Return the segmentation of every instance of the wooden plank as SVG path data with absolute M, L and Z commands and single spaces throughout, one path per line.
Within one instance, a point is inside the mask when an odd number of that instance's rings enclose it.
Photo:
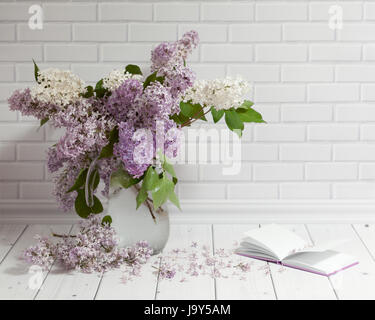
M 268 263 L 257 260 L 244 257 L 238 257 L 239 262 L 247 263 L 251 262 L 251 270 L 247 277 L 246 281 L 236 278 L 220 278 L 216 279 L 216 289 L 217 299 L 255 300 L 276 299 L 270 274 L 265 272 Z M 255 228 L 259 228 L 259 225 L 255 224 L 227 225 L 225 224 L 218 224 L 213 226 L 214 250 L 221 248 L 228 250 L 233 249 L 235 241 L 239 243 L 242 238 L 244 232 Z
M 171 280 L 159 279 L 156 298 L 161 300 L 165 299 L 169 300 L 182 299 L 192 299 L 196 300 L 207 299 L 215 299 L 215 280 L 208 275 L 201 275 L 194 277 L 187 277 L 187 281 L 181 282 L 177 277 Z M 196 242 L 200 246 L 207 245 L 212 251 L 212 230 L 211 225 L 200 225 L 171 225 L 171 232 L 169 241 L 164 251 L 167 252 L 173 249 L 187 249 L 191 246 L 192 242 Z
M 313 240 L 318 243 L 328 243 L 332 241 L 342 240 L 347 242 L 332 248 L 344 253 L 351 254 L 359 260 L 359 265 L 353 267 L 337 274 L 331 277 L 331 281 L 340 300 L 341 299 L 375 299 L 375 263 L 368 251 L 354 230 L 351 225 L 331 224 L 333 225 L 314 225 L 312 224 L 307 226 Z M 366 237 L 363 238 L 365 242 Z
M 355 224 L 357 225 L 353 225 L 353 227 L 357 234 L 361 239 L 362 241 L 374 260 L 375 260 L 375 225 L 373 224 L 365 224 L 367 225 L 361 224 Z
M 52 230 L 57 233 L 67 233 L 71 229 L 71 225 L 57 225 L 53 226 L 43 225 L 29 225 L 12 248 L 0 266 L 0 282 L 1 286 L 0 295 L 0 299 L 11 300 L 16 300 L 33 299 L 46 276 L 48 272 L 30 273 L 30 265 L 25 262 L 22 258 L 24 249 L 36 243 L 34 237 L 37 233 L 42 236 L 49 236 Z M 33 280 L 38 280 L 35 282 L 31 281 Z
M 94 299 L 96 293 L 102 276 L 102 274 L 95 273 L 89 274 L 77 271 L 69 271 L 59 264 L 55 263 L 52 267 L 47 276 L 40 291 L 37 293 L 36 300 L 90 300 Z M 75 234 L 79 228 L 77 224 L 72 228 L 71 234 Z
M 122 268 L 109 271 L 104 274 L 95 298 L 97 300 L 151 300 L 155 299 L 155 296 L 157 284 L 157 273 L 153 266 L 154 265 L 159 266 L 160 255 L 157 255 L 150 258 L 150 260 L 142 268 L 141 276 L 134 277 L 129 281 L 124 282 L 123 280 L 124 272 Z
M 1 263 L 18 238 L 25 229 L 27 225 L 16 224 L 18 225 L 0 225 L 0 263 Z
M 289 299 L 287 300 L 324 299 L 324 300 L 331 299 L 336 299 L 335 293 L 330 283 L 328 278 L 319 275 L 277 265 L 270 263 L 269 265 L 276 293 L 278 299 L 282 300 Z M 310 238 L 304 225 L 301 224 L 297 225 L 282 225 L 282 226 L 294 232 L 306 240 L 311 244 Z

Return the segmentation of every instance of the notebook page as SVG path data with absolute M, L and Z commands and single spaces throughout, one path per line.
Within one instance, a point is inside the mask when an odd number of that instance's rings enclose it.
M 308 243 L 294 233 L 286 229 L 274 224 L 268 225 L 258 229 L 253 229 L 247 232 L 245 232 L 245 236 L 253 239 L 261 243 L 270 250 L 275 253 L 279 260 L 281 260 L 293 252 L 301 250 L 306 247 L 307 247 Z

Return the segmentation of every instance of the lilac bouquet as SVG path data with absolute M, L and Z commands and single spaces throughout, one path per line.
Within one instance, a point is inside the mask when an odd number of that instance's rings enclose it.
M 230 78 L 207 81 L 196 81 L 194 72 L 186 63 L 187 56 L 198 46 L 198 35 L 194 30 L 184 34 L 180 41 L 161 43 L 151 53 L 151 74 L 145 77 L 139 67 L 131 64 L 126 66 L 124 70 L 115 70 L 92 86 L 86 86 L 83 81 L 69 71 L 54 69 L 39 70 L 34 61 L 36 86 L 21 91 L 17 90 L 9 99 L 10 109 L 19 111 L 25 115 L 31 115 L 39 119 L 42 125 L 48 122 L 53 127 L 66 129 L 65 133 L 57 143 L 48 149 L 48 169 L 54 176 L 55 189 L 54 193 L 61 208 L 67 211 L 74 208 L 80 217 L 85 218 L 103 212 L 103 207 L 96 193 L 101 179 L 105 186 L 103 193 L 108 196 L 110 185 L 125 188 L 133 187 L 137 189 L 136 206 L 147 205 L 150 210 L 151 215 L 168 200 L 180 208 L 178 197 L 174 190 L 178 180 L 170 160 L 177 156 L 181 138 L 181 128 L 189 125 L 198 120 L 207 121 L 206 114 L 210 112 L 215 123 L 225 116 L 225 121 L 229 129 L 241 135 L 244 128 L 244 122 L 264 122 L 261 115 L 252 108 L 253 103 L 243 98 L 248 90 L 248 83 L 238 78 L 234 79 Z M 110 223 L 111 217 L 105 216 L 105 221 Z

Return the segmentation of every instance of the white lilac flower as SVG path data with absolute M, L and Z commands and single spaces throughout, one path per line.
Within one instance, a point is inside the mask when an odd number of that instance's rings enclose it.
M 85 84 L 81 79 L 68 70 L 62 70 L 50 68 L 39 72 L 38 73 L 38 84 L 32 88 L 31 93 L 32 97 L 42 103 L 52 103 L 60 107 L 66 106 L 79 100 L 81 92 L 84 92 Z
M 140 81 L 144 80 L 142 75 L 134 75 L 128 72 L 124 72 L 124 70 L 115 69 L 109 73 L 107 77 L 103 78 L 103 87 L 108 90 L 113 91 L 119 87 L 125 80 L 131 79 L 135 79 Z
M 199 80 L 194 83 L 193 87 L 187 90 L 184 97 L 184 101 L 190 101 L 194 104 L 198 104 L 209 107 L 214 106 L 217 110 L 234 108 L 238 107 L 243 103 L 244 95 L 248 92 L 249 88 L 248 82 L 238 77 L 236 78 L 227 77 L 223 79 L 207 80 Z

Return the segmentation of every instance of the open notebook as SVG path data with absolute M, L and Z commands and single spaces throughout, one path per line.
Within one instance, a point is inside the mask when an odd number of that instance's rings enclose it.
M 325 276 L 330 276 L 338 272 L 358 264 L 358 261 L 352 256 L 322 247 L 312 247 L 304 240 L 292 232 L 277 225 L 272 224 L 258 229 L 254 229 L 245 233 L 245 238 L 242 240 L 241 245 L 236 251 L 237 254 L 244 256 L 275 263 L 285 266 Z

